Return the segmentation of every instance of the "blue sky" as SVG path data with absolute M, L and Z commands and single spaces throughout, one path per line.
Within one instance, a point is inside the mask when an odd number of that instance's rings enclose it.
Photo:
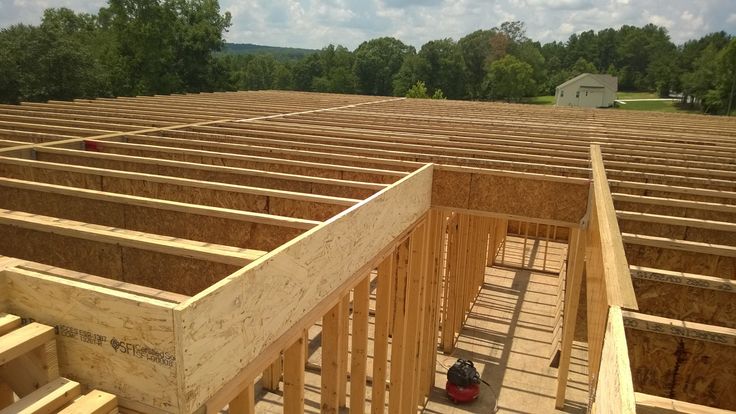
M 526 23 L 528 36 L 539 41 L 566 40 L 571 33 L 620 26 L 624 24 L 641 26 L 650 22 L 667 28 L 673 41 L 678 44 L 714 31 L 724 30 L 732 34 L 736 34 L 736 0 L 423 0 L 220 0 L 221 8 L 233 14 L 233 25 L 226 37 L 228 41 L 234 42 L 296 47 L 319 48 L 331 43 L 344 45 L 352 49 L 365 40 L 382 36 L 394 36 L 409 44 L 419 47 L 428 40 L 449 37 L 456 39 L 479 28 L 490 28 L 509 20 L 521 20 Z M 68 7 L 78 11 L 94 12 L 106 2 L 98 0 L 0 0 L 0 28 L 15 23 L 38 23 L 43 9 L 50 7 Z

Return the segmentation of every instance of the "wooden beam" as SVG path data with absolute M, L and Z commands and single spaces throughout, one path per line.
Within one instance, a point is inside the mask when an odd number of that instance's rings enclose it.
M 98 200 L 128 205 L 165 210 L 230 219 L 246 222 L 259 223 L 307 230 L 319 225 L 318 221 L 238 210 L 165 200 L 154 198 L 122 194 L 79 188 L 0 177 L 0 186 L 54 194 L 66 195 L 93 200 Z
M 351 172 L 399 178 L 408 175 L 408 172 L 373 168 L 357 167 L 348 165 L 294 160 L 286 158 L 269 157 L 248 155 L 238 153 L 222 152 L 222 150 L 233 149 L 238 149 L 237 145 L 222 142 L 187 140 L 182 139 L 154 138 L 143 136 L 133 136 L 139 140 L 146 140 L 152 144 L 147 144 L 88 140 L 98 143 L 103 149 L 107 147 L 134 150 L 147 150 L 173 154 L 182 154 L 250 162 L 279 165 L 292 166 L 319 171 L 324 170 L 330 170 L 340 172 Z M 195 145 L 205 148 L 210 147 L 220 151 L 185 148 L 169 145 L 178 142 Z
M 14 330 L 0 337 L 0 365 L 4 365 L 10 361 L 39 347 L 50 341 L 53 341 L 55 336 L 53 327 L 47 326 L 34 322 Z
M 239 393 L 237 397 L 232 400 L 229 405 L 229 414 L 255 414 L 255 407 L 254 384 L 249 384 Z
M 368 343 L 369 312 L 370 294 L 370 275 L 367 275 L 362 281 L 357 284 L 354 290 L 351 356 L 350 383 L 350 414 L 365 413 L 365 408 L 366 382 Z
M 636 279 L 649 280 L 666 283 L 676 284 L 691 287 L 701 288 L 736 293 L 736 280 L 703 275 L 672 271 L 632 265 L 630 267 L 632 277 Z
M 664 224 L 678 226 L 706 229 L 731 232 L 736 232 L 736 223 L 684 217 L 671 216 L 629 211 L 619 211 L 615 212 L 619 219 L 626 220 L 631 220 L 643 222 Z
M 45 147 L 36 149 L 37 156 L 43 161 L 43 154 L 51 154 L 62 156 L 130 162 L 138 164 L 150 164 L 175 168 L 182 171 L 195 170 L 224 173 L 243 176 L 266 178 L 285 181 L 295 181 L 332 186 L 338 186 L 374 190 L 384 189 L 388 184 L 370 183 L 347 180 L 334 179 L 301 175 L 223 166 L 219 165 L 208 165 L 191 162 L 170 160 L 159 158 L 154 158 L 75 150 L 60 148 Z
M 657 191 L 667 193 L 695 195 L 712 198 L 731 199 L 736 199 L 736 192 L 723 190 L 718 190 L 705 187 L 700 188 L 691 186 L 677 186 L 673 184 L 662 184 L 620 180 L 608 180 L 613 188 L 630 188 L 648 191 Z M 655 199 L 674 200 L 679 200 L 675 198 L 640 196 L 640 202 L 654 201 Z M 665 201 L 668 203 L 671 201 Z
M 0 411 L 0 414 L 36 414 L 51 413 L 55 412 L 74 399 L 81 394 L 79 383 L 63 378 L 57 378 L 57 379 L 43 386 L 14 404 Z
M 625 243 L 632 244 L 656 247 L 667 249 L 691 252 L 729 257 L 736 257 L 736 247 L 732 246 L 682 240 L 639 234 L 623 233 L 622 238 Z
M 715 211 L 736 214 L 736 205 L 730 204 L 725 204 L 713 202 L 687 200 L 672 198 L 637 195 L 617 193 L 612 194 L 614 201 L 619 201 L 644 204 L 668 206 L 702 210 Z
M 339 343 L 339 365 L 338 376 L 339 380 L 338 385 L 339 407 L 342 408 L 347 407 L 348 378 L 350 365 L 349 360 L 350 323 L 350 295 L 346 294 L 343 298 L 342 303 L 342 311 L 343 317 L 341 321 L 342 325 L 340 331 L 341 337 Z
M 428 220 L 424 219 L 417 227 L 410 237 L 408 269 L 406 295 L 405 330 L 404 369 L 406 373 L 402 379 L 403 400 L 401 406 L 401 413 L 416 413 L 420 400 L 423 402 L 423 396 L 419 388 L 419 384 L 421 368 L 420 363 L 424 362 L 419 358 L 422 339 L 420 329 L 422 325 L 422 303 L 427 293 L 425 283 L 427 262 L 426 257 Z
M 260 195 L 321 203 L 352 206 L 361 200 L 348 198 L 303 193 L 291 191 L 269 189 L 232 184 L 211 182 L 207 181 L 152 174 L 140 173 L 65 164 L 5 157 L 1 160 L 0 164 L 6 164 L 20 166 L 24 168 L 37 168 L 58 171 L 65 171 L 96 176 L 111 177 L 126 179 L 178 185 L 186 187 L 203 188 L 238 193 Z
M 376 303 L 375 317 L 373 371 L 372 375 L 373 379 L 371 406 L 371 414 L 383 414 L 385 409 L 385 400 L 388 354 L 389 326 L 389 305 L 391 285 L 391 280 L 395 272 L 394 263 L 395 254 L 392 254 L 382 261 L 377 270 Z
M 306 342 L 304 336 L 300 336 L 297 341 L 284 351 L 284 385 L 283 398 L 284 402 L 283 409 L 284 414 L 303 414 L 305 409 L 304 404 L 305 369 L 306 357 Z
M 77 399 L 71 404 L 61 410 L 58 414 L 109 414 L 118 408 L 118 403 L 117 398 L 115 395 L 98 390 L 91 390 L 91 391 Z
M 340 375 L 341 371 L 340 364 L 341 360 L 339 351 L 341 347 L 340 342 L 343 338 L 342 329 L 342 319 L 348 317 L 343 312 L 342 300 L 324 316 L 322 323 L 322 358 L 321 385 L 321 393 L 320 412 L 324 414 L 337 414 L 339 410 L 340 397 L 339 392 Z
M 605 333 L 605 337 L 600 368 L 598 375 L 597 386 L 594 391 L 595 399 L 592 408 L 592 413 L 636 414 L 636 407 L 632 377 L 624 326 L 624 322 L 622 318 L 622 310 L 617 306 L 611 306 L 609 312 Z
M 407 372 L 405 365 L 407 343 L 411 340 L 406 336 L 406 315 L 408 308 L 406 304 L 407 296 L 409 250 L 410 240 L 400 244 L 397 250 L 397 266 L 395 284 L 396 296 L 393 309 L 395 318 L 391 346 L 391 370 L 390 374 L 389 413 L 394 414 L 402 413 L 403 405 L 410 397 L 405 386 L 405 378 L 413 376 L 414 372 Z
M 593 181 L 593 195 L 596 200 L 594 213 L 598 218 L 601 248 L 603 259 L 603 268 L 605 280 L 605 291 L 609 306 L 616 305 L 628 309 L 638 309 L 624 249 L 622 237 L 620 232 L 601 154 L 600 146 L 591 144 L 591 157 Z
M 586 233 L 579 229 L 571 229 L 570 242 L 568 251 L 567 270 L 563 314 L 562 337 L 560 360 L 558 367 L 556 398 L 555 407 L 561 410 L 564 406 L 572 349 L 575 333 L 584 267 L 586 243 Z
M 21 319 L 19 316 L 5 313 L 0 311 L 0 336 L 2 336 L 20 327 L 21 327 Z
M 716 408 L 658 396 L 637 392 L 635 393 L 636 403 L 636 410 L 637 414 L 733 414 L 733 411 Z
M 277 392 L 279 389 L 280 383 L 281 381 L 283 364 L 282 359 L 282 355 L 279 355 L 269 366 L 263 373 L 262 378 L 262 387 L 268 391 Z
M 197 243 L 180 239 L 165 239 L 154 237 L 145 233 L 91 225 L 70 220 L 56 219 L 37 215 L 33 215 L 0 209 L 0 224 L 81 239 L 95 241 L 103 243 L 154 251 L 161 253 L 239 266 L 243 266 L 254 261 L 267 252 L 247 249 L 219 248 L 203 243 Z
M 693 339 L 736 347 L 736 329 L 727 328 L 723 327 L 673 319 L 639 313 L 638 312 L 622 311 L 624 326 L 629 329 L 634 329 L 652 332 L 661 334 Z

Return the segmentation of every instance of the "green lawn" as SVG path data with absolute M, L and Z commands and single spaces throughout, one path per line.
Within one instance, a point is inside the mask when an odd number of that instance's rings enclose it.
M 617 94 L 617 99 L 653 99 L 660 98 L 657 93 L 651 92 L 623 92 L 619 91 Z
M 663 112 L 700 113 L 700 110 L 683 109 L 678 106 L 678 102 L 674 101 L 637 101 L 624 104 L 616 104 L 616 109 L 629 110 L 650 111 Z M 659 97 L 655 92 L 617 92 L 617 100 L 638 99 L 658 99 Z M 541 105 L 555 105 L 555 96 L 549 95 L 547 96 L 539 96 L 530 98 L 526 98 L 523 102 L 528 104 Z
M 638 102 L 628 102 L 625 104 L 616 104 L 617 109 L 628 110 L 653 111 L 664 112 L 680 112 L 679 108 L 675 106 L 673 101 L 642 101 Z
M 554 105 L 555 103 L 555 96 L 551 95 L 547 96 L 540 96 L 529 98 L 527 99 L 529 100 L 524 103 L 539 105 Z
M 625 110 L 653 111 L 660 112 L 694 113 L 697 114 L 703 113 L 699 109 L 681 108 L 678 101 L 636 101 L 632 102 L 630 101 L 625 104 L 616 104 L 616 109 Z M 646 98 L 638 98 L 642 100 Z

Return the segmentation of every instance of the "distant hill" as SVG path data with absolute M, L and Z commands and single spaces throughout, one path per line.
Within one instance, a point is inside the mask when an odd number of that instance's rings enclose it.
M 273 56 L 279 60 L 294 60 L 299 59 L 307 55 L 317 52 L 317 50 L 309 49 L 268 46 L 251 44 L 247 43 L 243 44 L 239 43 L 226 43 L 222 53 L 229 54 L 243 55 L 256 54 L 268 54 Z

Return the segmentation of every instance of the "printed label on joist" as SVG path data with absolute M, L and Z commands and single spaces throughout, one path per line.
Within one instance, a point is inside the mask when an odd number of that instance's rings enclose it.
M 736 281 L 724 279 L 694 275 L 689 275 L 684 273 L 666 272 L 659 272 L 650 270 L 638 269 L 631 269 L 631 274 L 633 278 L 687 286 L 691 287 L 709 289 L 736 293 Z
M 55 327 L 60 374 L 81 383 L 116 394 L 122 399 L 135 401 L 151 408 L 145 412 L 178 412 L 177 376 L 181 361 L 176 356 L 174 325 L 171 303 L 70 279 L 16 268 L 1 271 L 0 286 L 6 311 L 26 319 L 26 323 L 35 321 Z
M 56 334 L 68 339 L 77 340 L 84 343 L 100 346 L 110 346 L 116 354 L 123 356 L 129 356 L 149 361 L 153 363 L 167 367 L 174 368 L 176 364 L 176 358 L 171 353 L 154 349 L 145 345 L 130 342 L 118 339 L 114 337 L 108 340 L 107 336 L 63 324 L 59 324 L 54 326 Z M 26 325 L 36 321 L 32 318 L 21 318 L 22 325 Z
M 623 311 L 623 319 L 625 328 L 641 330 L 651 332 L 704 341 L 730 346 L 736 346 L 736 330 L 701 324 L 691 323 L 666 318 L 656 317 L 649 315 L 645 315 Z

